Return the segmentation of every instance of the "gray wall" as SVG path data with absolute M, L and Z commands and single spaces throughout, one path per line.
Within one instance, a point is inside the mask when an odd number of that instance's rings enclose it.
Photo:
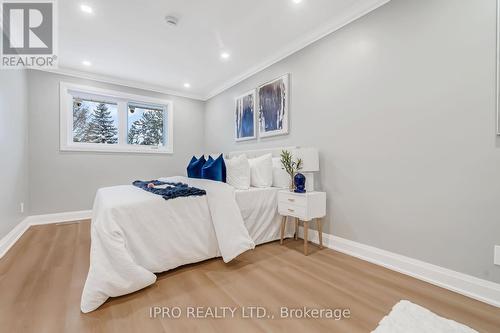
M 28 138 L 27 130 L 28 126 L 27 107 L 27 80 L 25 71 L 15 70 L 0 70 L 0 186 L 0 239 L 13 229 L 16 224 L 22 220 L 23 216 L 20 211 L 20 203 L 24 201 L 26 213 L 28 209 L 28 193 L 27 189 L 28 181 L 28 150 L 27 146 Z
M 185 168 L 189 159 L 194 151 L 201 151 L 203 146 L 203 122 L 204 102 L 122 87 L 39 71 L 28 71 L 29 90 L 30 142 L 29 148 L 30 164 L 30 198 L 32 215 L 91 209 L 96 190 L 101 187 L 123 184 L 128 184 L 137 179 L 150 179 L 172 175 L 185 174 Z M 60 81 L 89 85 L 170 100 L 174 101 L 174 155 L 112 153 L 68 152 L 59 152 L 59 85 Z
M 208 101 L 205 114 L 206 150 L 227 151 L 292 145 L 317 146 L 321 153 L 321 184 L 328 197 L 326 232 L 355 241 L 381 248 L 500 283 L 500 267 L 493 266 L 493 246 L 500 243 L 500 145 L 495 136 L 495 0 L 471 1 L 441 0 L 394 0 L 370 14 L 248 79 Z M 233 121 L 234 97 L 287 72 L 291 73 L 291 128 L 290 135 L 235 145 L 233 138 Z

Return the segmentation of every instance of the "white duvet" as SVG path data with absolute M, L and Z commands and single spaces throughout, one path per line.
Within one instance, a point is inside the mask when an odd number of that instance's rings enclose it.
M 195 196 L 165 200 L 161 197 L 133 186 L 119 186 L 99 189 L 95 198 L 91 230 L 91 243 L 90 266 L 81 301 L 81 310 L 85 313 L 95 310 L 109 298 L 131 293 L 152 284 L 156 281 L 156 273 L 163 272 L 179 266 L 221 256 L 226 263 L 240 254 L 256 246 L 245 227 L 240 211 L 235 200 L 233 188 L 226 184 L 218 182 L 180 177 L 159 179 L 171 182 L 180 182 L 206 190 L 207 196 Z

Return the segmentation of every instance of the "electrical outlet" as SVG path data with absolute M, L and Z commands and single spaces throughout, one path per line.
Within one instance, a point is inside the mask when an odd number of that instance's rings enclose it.
M 500 267 L 500 246 L 495 246 L 494 251 L 494 263 L 495 265 L 499 265 Z
M 22 201 L 20 204 L 20 213 L 24 213 L 24 204 Z

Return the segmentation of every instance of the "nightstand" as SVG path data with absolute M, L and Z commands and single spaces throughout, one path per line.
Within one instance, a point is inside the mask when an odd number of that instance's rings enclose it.
M 295 239 L 297 239 L 298 231 L 298 225 L 299 221 L 303 221 L 304 227 L 304 254 L 308 256 L 308 236 L 309 222 L 315 219 L 319 238 L 319 244 L 320 248 L 323 248 L 322 237 L 322 223 L 321 219 L 326 215 L 326 192 L 315 192 L 297 193 L 284 190 L 278 193 L 278 213 L 283 216 L 281 226 L 281 233 L 280 244 L 283 244 L 284 233 L 287 217 L 293 217 L 295 220 Z

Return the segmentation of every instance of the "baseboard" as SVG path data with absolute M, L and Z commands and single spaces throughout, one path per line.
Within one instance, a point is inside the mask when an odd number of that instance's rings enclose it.
M 478 278 L 408 257 L 332 235 L 323 233 L 323 242 L 326 247 L 416 278 L 461 294 L 500 308 L 500 284 Z M 71 212 L 31 216 L 23 220 L 10 232 L 0 240 L 0 257 L 1 259 L 30 226 L 90 219 L 92 211 Z M 313 242 L 318 242 L 318 232 L 309 232 L 308 239 Z M 303 237 L 303 228 L 299 227 L 299 235 Z
M 30 226 L 27 221 L 27 219 L 24 219 L 16 225 L 8 234 L 1 239 L 0 240 L 0 258 L 2 258 L 24 233 L 29 227 Z
M 29 216 L 26 219 L 29 225 L 38 225 L 58 223 L 83 220 L 90 219 L 92 214 L 92 210 L 86 210 L 84 211 L 79 211 L 69 212 L 50 214 Z
M 91 218 L 92 211 L 88 210 L 86 211 L 82 211 L 59 213 L 53 214 L 39 215 L 29 216 L 20 222 L 5 236 L 0 240 L 0 258 L 2 258 L 24 233 L 28 230 L 30 226 L 35 225 L 39 225 L 83 220 Z
M 328 234 L 323 233 L 323 245 L 332 249 L 358 258 L 416 278 L 463 295 L 478 300 L 496 307 L 500 307 L 500 284 L 485 280 L 425 262 L 391 252 L 356 242 Z M 308 233 L 308 239 L 313 242 L 318 243 L 318 233 L 314 231 Z M 303 230 L 301 226 L 299 229 L 299 235 L 303 238 Z

